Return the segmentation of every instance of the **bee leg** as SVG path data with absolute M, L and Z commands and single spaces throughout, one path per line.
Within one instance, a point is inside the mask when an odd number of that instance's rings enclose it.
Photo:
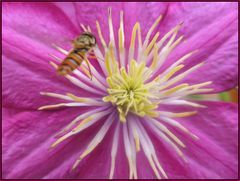
M 93 49 L 92 49 L 87 53 L 90 55 L 95 55 Z
M 94 55 L 88 55 L 88 58 L 96 58 L 94 59 L 98 58 Z
M 99 60 L 105 61 L 103 59 L 94 55 L 88 54 L 88 58 L 101 59 Z
M 90 63 L 88 59 L 86 57 L 85 59 L 86 63 L 88 67 L 89 71 L 91 77 L 90 77 L 92 81 L 92 76 L 93 78 L 90 66 Z
M 103 61 L 105 61 L 103 59 L 95 55 L 94 51 L 93 50 L 89 51 L 89 52 L 87 56 L 89 58 L 99 59 Z

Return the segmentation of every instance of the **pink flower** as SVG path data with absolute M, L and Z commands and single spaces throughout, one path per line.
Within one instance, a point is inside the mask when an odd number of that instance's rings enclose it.
M 237 86 L 237 3 L 3 3 L 3 178 L 153 178 L 237 178 L 237 104 L 229 103 L 191 100 L 188 95 L 210 92 L 220 92 Z M 93 80 L 89 79 L 80 69 L 64 77 L 57 76 L 55 68 L 66 55 L 60 54 L 72 48 L 69 41 L 77 37 L 82 32 L 82 28 L 93 32 L 97 39 L 97 46 L 93 49 L 97 59 L 90 59 Z M 108 7 L 112 7 L 112 12 L 108 11 Z M 60 52 L 53 48 L 52 43 L 57 48 Z M 55 58 L 51 60 L 49 54 Z

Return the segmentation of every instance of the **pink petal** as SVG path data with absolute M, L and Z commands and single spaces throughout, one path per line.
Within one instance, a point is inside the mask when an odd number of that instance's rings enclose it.
M 4 167 L 3 172 L 5 178 L 105 178 L 109 175 L 111 140 L 114 129 L 113 127 L 103 142 L 87 157 L 83 160 L 75 172 L 69 172 L 73 163 L 96 132 L 99 128 L 99 124 L 65 142 L 53 151 L 46 150 L 54 140 L 53 135 L 77 115 L 82 113 L 73 109 L 51 112 L 18 112 L 14 110 L 4 109 L 4 122 L 3 149 Z M 187 147 L 184 152 L 187 157 L 189 164 L 184 163 L 169 147 L 153 137 L 155 143 L 159 158 L 170 178 L 233 178 L 237 176 L 236 164 L 237 150 L 237 141 L 236 108 L 234 104 L 207 102 L 203 103 L 209 106 L 208 109 L 204 109 L 191 119 L 179 120 L 194 133 L 200 137 L 200 141 L 192 141 L 189 136 L 176 131 L 177 135 L 183 140 Z M 122 141 L 120 141 L 115 176 L 117 178 L 127 178 L 127 166 L 126 157 L 124 160 L 124 150 L 121 149 Z M 140 178 L 155 178 L 149 166 L 141 152 L 137 155 L 138 161 L 138 170 Z M 219 173 L 219 169 L 224 171 Z M 215 117 L 220 119 L 213 120 Z
M 63 94 L 70 92 L 76 95 L 81 96 L 87 96 L 85 97 L 93 96 L 93 94 L 88 92 L 73 84 L 69 81 L 62 77 L 56 75 L 56 70 L 50 65 L 46 62 L 40 66 L 35 62 L 40 61 L 40 59 L 29 54 L 24 54 L 21 50 L 13 48 L 10 49 L 15 50 L 20 52 L 14 55 L 15 59 L 11 59 L 7 57 L 3 56 L 3 79 L 2 77 L 3 85 L 2 93 L 3 101 L 3 106 L 8 107 L 23 109 L 33 109 L 35 110 L 41 106 L 55 103 L 66 102 L 66 101 L 54 98 L 50 98 L 45 96 L 40 95 L 40 92 L 51 92 Z M 29 55 L 32 61 L 27 61 Z
M 205 29 L 206 26 L 210 25 L 216 21 L 218 21 L 223 17 L 231 13 L 232 12 L 237 12 L 237 3 L 233 2 L 216 2 L 212 3 L 206 2 L 179 2 L 175 3 L 165 3 L 166 6 L 168 6 L 166 13 L 161 23 L 160 24 L 160 30 L 163 36 L 167 31 L 183 21 L 183 25 L 180 30 L 180 34 L 184 34 L 185 38 L 187 38 L 187 39 L 203 29 Z
M 3 3 L 3 40 L 15 45 L 25 48 L 24 47 L 29 44 L 33 46 L 29 41 L 34 40 L 37 46 L 39 44 L 44 44 L 50 47 L 52 43 L 58 44 L 62 44 L 78 35 L 79 33 L 76 27 L 66 15 L 56 6 L 50 3 Z M 38 51 L 38 47 L 35 45 L 35 51 Z M 24 41 L 19 39 L 23 37 Z M 30 50 L 33 51 L 33 49 Z
M 209 52 L 204 50 L 197 55 L 196 58 L 194 57 L 193 61 L 200 57 L 201 56 L 208 56 L 207 58 L 202 58 L 203 61 L 206 61 L 204 66 L 203 66 L 188 76 L 182 81 L 184 82 L 188 82 L 193 84 L 198 83 L 209 81 L 213 81 L 213 84 L 209 85 L 208 87 L 215 89 L 210 93 L 216 93 L 228 90 L 233 88 L 237 86 L 238 78 L 238 68 L 237 70 L 238 62 L 238 36 L 237 32 L 233 33 L 232 31 L 233 34 L 226 40 L 221 44 L 220 44 L 218 48 L 214 50 L 215 52 L 209 55 L 209 56 L 206 54 Z M 186 66 L 188 66 L 192 63 L 190 61 L 188 65 Z M 202 52 L 205 51 L 206 53 Z
M 56 75 L 56 72 L 53 67 L 49 65 L 48 61 L 52 60 L 48 54 L 54 54 L 61 58 L 65 57 L 51 47 L 53 43 L 60 44 L 64 43 L 65 47 L 70 47 L 69 39 L 78 35 L 77 30 L 61 10 L 54 5 L 46 3 L 39 3 L 38 5 L 35 3 L 4 3 L 3 27 L 3 55 L 3 102 L 4 106 L 25 109 L 35 109 L 45 104 L 49 104 L 49 98 L 40 95 L 39 92 L 44 91 L 55 92 L 63 94 L 70 92 L 83 96 L 92 96 L 87 91 L 77 87 L 64 78 Z M 52 99 L 53 103 L 57 103 L 58 99 Z M 21 17 L 19 21 L 17 17 Z M 43 15 L 39 16 L 42 12 Z M 45 12 L 47 8 L 49 10 Z M 43 22 L 48 22 L 47 24 Z
M 38 111 L 27 111 L 21 112 L 11 109 L 4 109 L 3 112 L 4 121 L 3 126 L 3 177 L 6 178 L 101 178 L 106 178 L 109 171 L 108 167 L 105 168 L 105 164 L 110 166 L 110 158 L 109 154 L 110 148 L 111 136 L 106 136 L 104 144 L 100 144 L 98 148 L 88 157 L 81 162 L 76 171 L 70 171 L 73 164 L 80 155 L 95 134 L 99 127 L 103 122 L 101 121 L 80 134 L 68 139 L 53 150 L 48 150 L 51 144 L 55 141 L 54 136 L 59 131 L 78 115 L 86 112 L 86 108 L 79 109 L 75 108 L 65 110 L 44 112 Z
M 70 41 L 80 35 L 79 25 L 76 20 L 73 21 L 76 16 L 72 17 L 74 15 L 68 17 L 65 13 L 68 11 L 72 12 L 70 4 L 60 4 L 64 5 L 64 9 L 58 8 L 59 4 L 45 3 L 4 3 L 3 9 L 4 13 L 3 18 L 3 52 L 12 58 L 12 55 L 18 56 L 18 51 L 12 51 L 12 46 L 19 48 L 27 54 L 30 60 L 26 61 L 35 61 L 31 59 L 31 55 L 34 55 L 42 59 L 35 62 L 40 64 L 50 60 L 49 54 L 53 54 L 58 56 L 59 58 L 63 58 L 64 56 L 54 49 L 52 45 L 53 44 L 60 46 L 69 51 L 72 47 Z M 95 66 L 99 66 L 96 63 Z M 100 67 L 96 67 L 97 70 Z
M 73 6 L 68 4 L 65 9 L 59 9 L 60 5 L 41 3 L 37 5 L 33 3 L 27 4 L 14 3 L 9 5 L 4 2 L 3 24 L 5 28 L 3 32 L 4 49 L 3 68 L 3 102 L 6 107 L 16 107 L 24 109 L 35 109 L 41 105 L 49 103 L 49 99 L 39 96 L 39 90 L 65 92 L 70 91 L 88 96 L 84 91 L 80 90 L 64 79 L 54 79 L 56 73 L 47 63 L 46 54 L 52 51 L 49 47 L 51 43 L 65 43 L 65 38 L 74 37 L 80 33 L 75 20 L 67 17 L 72 12 Z M 4 110 L 4 119 L 3 151 L 4 165 L 3 174 L 5 178 L 77 178 L 107 178 L 110 165 L 109 154 L 112 132 L 108 134 L 108 139 L 104 142 L 88 157 L 82 163 L 75 174 L 65 168 L 70 168 L 94 133 L 98 130 L 99 124 L 71 140 L 60 148 L 50 152 L 46 150 L 53 141 L 53 135 L 77 115 L 81 114 L 81 110 L 74 108 L 67 110 L 44 112 L 21 112 L 9 109 Z M 234 105 L 208 102 L 209 109 L 201 109 L 198 115 L 189 120 L 183 120 L 187 126 L 200 137 L 202 141 L 194 142 L 186 135 L 178 133 L 187 146 L 185 153 L 189 159 L 189 166 L 184 163 L 175 155 L 157 141 L 160 159 L 164 164 L 165 169 L 171 178 L 237 178 L 237 161 L 236 123 L 236 109 Z M 209 78 L 220 86 L 213 85 L 217 91 L 229 88 L 236 84 L 236 62 L 236 40 L 237 36 L 235 24 L 237 20 L 235 12 L 229 13 L 222 6 L 221 17 L 215 19 L 206 13 L 219 15 L 213 10 L 204 12 L 207 18 L 196 18 L 192 15 L 194 22 L 206 22 L 203 27 L 208 28 L 199 30 L 198 26 L 189 26 L 191 30 L 185 32 L 192 47 L 182 45 L 172 57 L 175 58 L 188 51 L 200 47 L 200 52 L 192 60 L 204 57 L 208 61 L 209 71 L 202 77 L 195 75 L 187 79 L 192 83 Z M 95 28 L 95 14 L 103 24 L 102 30 L 107 28 L 107 5 L 101 4 L 99 14 L 95 13 L 85 22 L 94 22 Z M 124 157 L 123 149 L 118 157 L 120 165 L 116 172 L 118 178 L 127 177 L 128 173 Z M 145 12 L 141 9 L 144 5 L 134 3 L 121 6 L 131 10 L 131 6 L 135 11 L 126 11 L 131 14 L 135 14 L 141 19 Z M 141 168 L 139 169 L 140 177 L 151 177 L 152 173 L 148 168 L 140 151 Z M 79 13 L 78 21 L 83 22 L 86 18 L 85 16 L 91 14 L 92 10 L 80 5 L 76 5 L 76 9 L 82 12 L 86 9 L 85 13 Z M 118 3 L 113 8 L 114 23 L 119 23 Z M 155 5 L 154 16 L 158 16 L 157 9 L 165 12 L 166 8 Z M 151 24 L 154 18 L 148 20 L 145 16 L 143 22 Z M 143 35 L 149 27 L 143 26 Z M 229 61 L 224 61 L 223 56 L 229 57 Z M 133 25 L 134 17 L 128 23 Z M 218 29 L 225 30 L 219 33 Z M 146 12 L 152 12 L 147 8 Z M 19 19 L 19 13 L 23 16 Z M 101 14 L 104 9 L 105 15 Z M 221 64 L 222 69 L 217 65 Z M 46 22 L 51 22 L 45 26 Z M 200 43 L 195 43 L 200 39 Z M 187 63 L 189 67 L 192 63 Z M 213 23 L 210 19 L 214 19 Z
M 237 138 L 237 111 L 238 109 L 236 104 L 228 103 L 200 101 L 209 108 L 204 109 L 199 109 L 198 115 L 182 119 L 178 119 L 178 121 L 193 133 L 199 137 L 199 140 L 194 140 L 188 135 L 166 124 L 183 142 L 187 147 L 182 149 L 189 163 L 185 163 L 167 144 L 163 144 L 154 138 L 153 137 L 158 154 L 158 156 L 170 178 L 194 178 L 198 179 L 211 178 L 215 178 L 236 179 L 238 175 L 237 164 L 237 146 L 238 141 Z M 175 112 L 179 111 L 183 111 L 185 110 L 180 108 L 175 110 Z
M 69 42 L 74 37 L 79 34 L 76 28 L 63 13 L 60 9 L 53 5 L 48 3 L 4 3 L 3 6 L 4 15 L 3 16 L 3 54 L 15 60 L 17 56 L 26 57 L 22 60 L 26 64 L 34 63 L 36 67 L 37 66 L 45 66 L 48 61 L 52 60 L 48 54 L 54 54 L 61 58 L 65 57 L 54 49 L 52 45 L 53 44 L 61 45 L 65 48 L 69 49 L 71 46 Z
M 168 65 L 175 61 L 188 52 L 195 50 L 200 50 L 185 62 L 187 69 L 200 62 L 205 61 L 205 65 L 184 79 L 184 82 L 197 83 L 208 81 L 208 80 L 213 81 L 212 88 L 214 88 L 214 92 L 220 92 L 235 87 L 237 84 L 237 72 L 238 43 L 237 24 L 238 20 L 237 7 L 237 3 L 185 3 L 181 4 L 172 5 L 161 26 L 166 28 L 176 21 L 184 22 L 183 28 L 180 32 L 186 39 L 186 41 L 178 46 L 169 57 L 167 63 L 162 69 L 162 70 Z M 176 11 L 176 14 L 172 13 Z
M 117 2 L 103 2 L 99 3 L 89 2 L 85 3 L 81 2 L 82 3 L 76 3 L 75 6 L 77 9 L 77 11 L 82 13 L 77 13 L 78 22 L 82 23 L 86 26 L 89 25 L 95 34 L 97 34 L 96 25 L 96 20 L 98 20 L 100 24 L 103 34 L 104 38 L 108 44 L 109 40 L 109 36 L 108 15 L 108 8 L 112 8 L 112 14 L 113 24 L 115 36 L 116 45 L 118 45 L 118 31 L 120 19 L 120 11 L 123 10 L 124 14 L 124 28 L 126 41 L 125 46 L 129 46 L 130 41 L 133 27 L 136 22 L 140 22 L 142 34 L 144 38 L 151 25 L 153 24 L 160 14 L 165 14 L 167 7 L 167 3 L 143 2 L 144 3 L 131 2 L 127 3 Z M 69 17 L 73 13 L 68 13 Z
M 88 3 L 87 8 L 85 3 L 80 3 L 76 5 L 77 9 L 83 13 L 78 13 L 78 20 L 82 22 L 86 25 L 90 25 L 94 32 L 96 32 L 95 21 L 99 20 L 105 39 L 109 41 L 107 17 L 107 8 L 110 7 L 112 8 L 113 23 L 115 32 L 116 40 L 117 42 L 117 32 L 119 25 L 119 14 L 120 10 L 124 10 L 124 16 L 126 40 L 126 46 L 128 46 L 130 39 L 133 25 L 138 21 L 141 25 L 143 38 L 145 36 L 148 30 L 159 15 L 163 14 L 163 19 L 158 28 L 161 32 L 161 37 L 177 24 L 183 21 L 184 25 L 179 34 L 183 34 L 187 41 L 179 46 L 169 57 L 167 64 L 168 65 L 187 53 L 194 50 L 199 49 L 198 53 L 187 61 L 186 62 L 186 68 L 192 66 L 198 62 L 202 61 L 206 61 L 206 65 L 194 74 L 188 76 L 185 80 L 191 83 L 197 83 L 207 81 L 206 77 L 213 82 L 212 86 L 216 92 L 220 92 L 236 86 L 237 82 L 237 27 L 237 3 L 136 3 L 131 3 Z M 93 11 L 98 13 L 89 13 Z

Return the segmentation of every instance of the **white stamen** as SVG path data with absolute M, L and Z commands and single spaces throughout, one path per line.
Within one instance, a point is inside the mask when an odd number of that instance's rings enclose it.
M 112 125 L 113 119 L 114 114 L 112 113 L 105 122 L 99 131 L 90 143 L 87 148 L 81 155 L 79 158 L 74 164 L 72 168 L 73 169 L 75 169 L 81 160 L 94 150 L 97 146 L 103 139 L 108 131 L 111 125 Z
M 188 134 L 194 139 L 199 139 L 197 136 L 192 133 L 186 128 L 183 126 L 178 122 L 173 119 L 169 118 L 170 117 L 161 116 L 161 120 L 162 120 L 175 127 L 176 127 L 181 130 Z
M 154 126 L 151 122 L 146 121 L 146 125 L 147 123 L 153 131 L 161 138 L 166 142 L 170 144 L 175 150 L 180 157 L 181 157 L 186 161 L 187 161 L 182 152 L 175 143 L 166 136 L 163 132 L 156 128 L 158 127 Z
M 63 61 L 62 60 L 62 59 L 53 54 L 48 54 L 49 56 L 53 58 L 53 60 L 57 60 L 59 62 Z
M 82 72 L 78 70 L 74 70 L 74 71 L 73 73 L 79 77 L 81 79 L 82 79 L 87 82 L 91 84 L 92 85 L 96 85 L 94 86 L 98 85 L 96 86 L 103 91 L 106 91 L 105 85 L 101 82 L 97 80 L 102 77 L 100 76 L 96 76 L 96 70 L 94 71 L 95 70 L 91 68 L 93 75 L 95 75 L 92 79 L 93 80 L 89 80 L 89 78 L 85 76 L 84 77 Z M 96 78 L 97 77 L 99 78 Z
M 68 55 L 69 52 L 62 48 L 54 44 L 52 44 L 55 48 L 63 54 L 66 55 Z
M 204 63 L 204 62 L 201 63 L 196 65 L 192 67 L 186 71 L 180 74 L 175 77 L 164 83 L 163 82 L 165 81 L 164 78 L 160 79 L 160 81 L 162 84 L 162 85 L 160 89 L 160 90 L 170 86 L 171 85 L 181 80 L 186 76 L 195 70 L 201 67 Z
M 145 40 L 143 44 L 143 49 L 145 49 L 146 48 L 149 41 L 149 39 L 153 31 L 161 20 L 162 19 L 162 15 L 160 15 L 151 27 L 148 32 L 146 36 Z
M 166 47 L 163 48 L 161 52 L 160 52 L 158 56 L 159 56 L 158 60 L 159 60 L 157 64 L 157 68 L 156 66 L 154 73 L 153 74 L 159 70 L 159 69 L 164 62 L 171 51 L 179 44 L 183 37 L 182 35 L 181 37 L 176 40 L 169 48 L 167 44 Z
M 193 51 L 185 55 L 178 60 L 174 63 L 162 73 L 161 72 L 161 77 L 164 76 L 175 67 L 179 65 L 184 62 L 184 61 L 190 57 L 195 53 L 199 51 L 198 50 L 194 50 L 196 51 Z
M 178 25 L 171 30 L 165 35 L 164 36 L 156 45 L 158 49 L 159 50 L 163 51 L 162 50 L 161 48 L 164 43 L 173 33 L 177 33 L 181 26 L 181 24 Z M 147 62 L 148 64 L 151 59 L 152 59 L 153 55 L 153 51 L 155 50 L 152 50 L 149 55 L 148 60 L 147 58 Z
M 79 133 L 92 125 L 98 121 L 104 116 L 112 111 L 113 110 L 107 111 L 103 111 L 99 113 L 95 114 L 97 115 L 92 116 L 87 120 L 88 119 L 84 119 L 86 120 L 86 124 L 85 121 L 83 124 L 83 121 L 72 130 L 58 139 L 58 140 L 51 145 L 51 148 L 55 147 L 57 145 L 63 141 L 71 136 L 72 136 Z
M 134 126 L 135 124 L 136 130 L 137 130 L 140 137 L 140 141 L 144 152 L 154 172 L 157 178 L 159 179 L 161 178 L 155 164 L 154 165 L 154 161 L 152 159 L 152 154 L 151 156 L 152 151 L 150 151 L 151 146 L 149 144 L 151 143 L 147 142 L 147 141 L 143 135 L 143 133 L 140 127 L 138 126 L 142 125 L 137 122 L 139 121 L 133 121 Z
M 88 86 L 89 85 L 85 84 L 74 77 L 69 75 L 66 75 L 68 76 L 64 76 L 74 84 L 79 87 L 89 92 L 91 92 L 95 94 L 104 95 L 104 93 L 93 88 Z
M 121 10 L 120 15 L 120 26 L 118 34 L 119 36 L 119 52 L 120 64 L 121 66 L 125 66 L 125 52 L 124 41 L 125 39 L 124 34 L 123 19 L 123 13 Z
M 135 143 L 134 145 L 135 141 L 133 130 L 132 130 L 130 125 L 129 122 L 127 122 L 129 130 L 129 138 L 131 146 L 132 153 L 132 157 L 133 173 L 133 177 L 134 179 L 138 179 L 137 173 L 136 158 L 137 152 L 136 154 Z
M 152 156 L 154 162 L 156 163 L 157 167 L 160 171 L 164 177 L 164 178 L 168 178 L 167 174 L 166 174 L 161 165 L 158 159 L 157 158 L 156 154 L 155 149 L 152 142 L 147 133 L 144 127 L 143 128 L 143 123 L 141 124 L 139 124 L 139 126 L 143 134 L 143 135 L 148 143 L 149 143 L 150 148 L 151 152 L 151 156 Z M 141 121 L 142 123 L 142 120 Z
M 168 127 L 166 127 L 158 121 L 154 119 L 150 118 L 146 119 L 150 121 L 154 124 L 154 125 L 170 137 L 177 143 L 182 147 L 186 147 L 182 141 L 170 131 L 166 128 Z
M 104 60 L 104 58 L 102 54 L 97 45 L 95 45 L 97 46 L 93 48 L 93 50 L 97 57 L 101 57 L 99 58 Z M 107 71 L 105 65 L 103 61 L 99 61 L 100 66 L 104 74 L 104 76 L 107 76 Z
M 182 90 L 184 89 L 180 90 L 181 91 L 174 93 L 176 94 L 171 95 L 174 97 L 175 96 L 181 98 L 179 97 L 184 97 L 190 95 L 202 93 L 208 92 L 212 92 L 214 90 L 212 89 L 203 89 L 189 90 Z
M 91 111 L 85 112 L 87 113 L 82 114 L 77 117 L 69 124 L 62 130 L 57 134 L 56 133 L 55 137 L 61 136 L 60 135 L 67 132 L 71 128 L 75 125 L 81 120 L 85 119 L 90 116 L 93 115 L 98 116 L 102 116 L 102 117 L 108 113 L 108 111 L 102 111 L 107 108 L 109 107 L 101 107 L 96 109 L 95 109 Z
M 129 62 L 134 58 L 135 48 L 135 40 L 137 31 L 140 31 L 138 30 L 139 28 L 139 23 L 136 23 L 133 28 L 132 32 L 131 43 L 129 49 L 128 62 Z
M 172 105 L 186 105 L 194 107 L 197 107 L 206 108 L 206 106 L 199 104 L 184 100 L 177 100 L 173 99 L 175 100 L 168 100 L 170 101 L 166 100 L 161 101 L 161 104 Z
M 134 168 L 133 163 L 133 158 L 132 153 L 131 146 L 129 138 L 129 134 L 127 128 L 127 124 L 123 124 L 123 133 L 125 152 L 126 153 L 129 164 L 129 179 L 132 179 L 133 177 Z
M 82 24 L 80 24 L 81 28 L 86 32 L 87 32 L 87 28 Z
M 114 171 L 115 167 L 115 163 L 117 151 L 118 146 L 119 134 L 120 124 L 118 121 L 116 128 L 113 139 L 111 154 L 111 167 L 110 172 L 109 179 L 113 179 Z
M 138 34 L 138 51 L 137 62 L 141 62 L 140 61 L 142 57 L 141 58 L 142 52 L 143 47 L 142 49 L 143 44 L 142 46 L 141 32 L 140 24 L 139 23 Z
M 72 101 L 73 99 L 65 95 L 53 93 L 47 92 L 40 92 L 41 95 L 43 95 L 57 98 L 65 100 L 69 100 Z
M 91 29 L 89 25 L 87 27 L 88 32 L 91 32 Z
M 71 107 L 86 106 L 93 106 L 89 104 L 80 103 L 72 102 L 70 103 L 62 103 L 51 105 L 42 106 L 37 109 L 39 110 L 50 109 L 54 108 L 65 107 Z
M 108 8 L 108 16 L 109 30 L 110 42 L 112 42 L 112 45 L 114 49 L 114 54 L 116 58 L 117 56 L 116 57 L 117 53 L 115 41 L 114 33 L 112 19 L 112 12 L 111 8 Z

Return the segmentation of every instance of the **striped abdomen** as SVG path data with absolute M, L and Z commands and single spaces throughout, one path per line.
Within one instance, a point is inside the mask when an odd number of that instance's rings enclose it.
M 66 75 L 73 71 L 74 70 L 79 66 L 81 65 L 81 64 L 84 60 L 86 54 L 89 50 L 91 48 L 87 47 L 83 47 L 85 48 L 80 48 L 72 50 L 63 61 L 59 66 L 57 72 L 61 75 Z

